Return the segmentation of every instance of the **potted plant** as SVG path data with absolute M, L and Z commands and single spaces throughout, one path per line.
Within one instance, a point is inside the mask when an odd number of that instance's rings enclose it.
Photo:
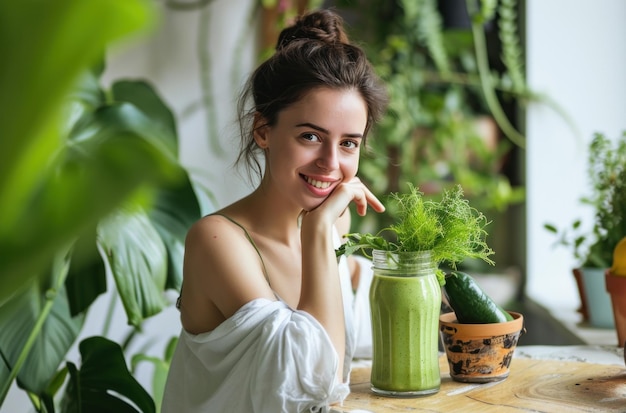
M 560 231 L 552 224 L 544 225 L 547 230 L 557 235 L 557 244 L 571 248 L 578 265 L 573 271 L 579 287 L 583 320 L 596 327 L 612 328 L 615 326 L 610 301 L 605 286 L 604 274 L 611 265 L 614 249 L 626 233 L 626 131 L 614 143 L 602 133 L 595 133 L 589 146 L 587 172 L 591 190 L 589 195 L 581 198 L 582 204 L 593 208 L 593 223 L 590 229 L 583 226 L 581 220 L 575 220 L 571 227 Z
M 606 272 L 606 287 L 611 299 L 612 306 L 618 341 L 618 346 L 622 347 L 626 347 L 626 235 L 617 245 L 614 249 L 612 266 Z M 626 171 L 623 178 L 626 179 Z
M 444 263 L 452 268 L 467 257 L 477 258 L 493 264 L 489 256 L 494 253 L 485 242 L 487 221 L 484 215 L 469 205 L 460 186 L 443 191 L 440 200 L 426 199 L 416 187 L 410 186 L 410 191 L 402 194 L 393 193 L 391 197 L 398 221 L 374 234 L 351 233 L 344 236 L 348 239 L 337 251 L 338 256 L 363 250 L 364 254 L 373 258 L 373 268 L 374 276 L 370 290 L 370 299 L 373 345 L 373 357 L 371 379 L 372 390 L 379 394 L 391 396 L 415 396 L 432 394 L 438 391 L 440 383 L 438 356 L 438 336 L 439 318 L 442 302 L 441 285 L 445 283 L 444 271 L 439 267 Z

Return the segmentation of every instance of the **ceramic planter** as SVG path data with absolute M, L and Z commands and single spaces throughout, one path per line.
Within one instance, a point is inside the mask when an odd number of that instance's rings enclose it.
M 621 276 L 613 274 L 608 268 L 605 273 L 605 277 L 606 289 L 610 296 L 614 320 L 617 333 L 618 343 L 618 347 L 624 347 L 626 344 L 626 276 Z
M 452 379 L 460 382 L 483 383 L 505 380 L 509 374 L 509 366 L 520 336 L 524 328 L 522 314 L 514 312 L 509 312 L 515 320 L 501 323 L 479 324 L 462 324 L 457 322 L 455 312 L 440 315 L 440 335 L 446 354 Z
M 587 310 L 589 317 L 589 323 L 592 327 L 613 329 L 615 326 L 613 312 L 611 306 L 611 299 L 606 289 L 605 274 L 606 269 L 602 268 L 592 268 L 585 267 L 579 268 L 584 286 L 584 292 L 586 300 Z

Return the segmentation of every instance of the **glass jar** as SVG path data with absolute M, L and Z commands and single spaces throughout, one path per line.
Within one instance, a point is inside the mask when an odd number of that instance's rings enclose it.
M 370 298 L 373 345 L 373 354 L 371 376 L 371 388 L 374 393 L 387 396 L 406 397 L 421 396 L 438 393 L 441 381 L 439 365 L 438 332 L 439 318 L 441 306 L 441 289 L 436 276 L 436 266 L 432 261 L 430 251 L 416 252 L 391 253 L 387 251 L 373 250 L 373 270 L 374 276 L 370 290 Z

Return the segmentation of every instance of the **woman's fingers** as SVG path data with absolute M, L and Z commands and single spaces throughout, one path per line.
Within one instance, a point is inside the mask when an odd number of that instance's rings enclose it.
M 361 182 L 359 178 L 355 177 L 349 182 L 345 184 L 345 187 L 350 189 L 352 200 L 356 205 L 357 213 L 363 217 L 366 213 L 368 204 L 377 212 L 383 212 L 385 208 L 381 201 Z
M 357 213 L 362 216 L 366 215 L 368 204 L 375 212 L 383 212 L 385 208 L 381 201 L 356 177 L 348 182 L 341 183 L 325 201 L 316 208 L 309 212 L 317 214 L 328 215 L 328 219 L 334 222 L 344 213 L 351 203 L 355 204 Z
M 385 207 L 382 203 L 369 189 L 365 188 L 366 190 L 367 203 L 377 212 L 383 212 L 385 211 Z

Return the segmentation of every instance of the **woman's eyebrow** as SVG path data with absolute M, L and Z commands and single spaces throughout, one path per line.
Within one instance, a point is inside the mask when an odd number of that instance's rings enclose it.
M 331 132 L 326 129 L 314 124 L 307 122 L 303 123 L 301 123 L 296 125 L 296 127 L 308 127 L 316 130 L 326 134 L 328 134 Z M 361 138 L 364 136 L 360 133 L 354 133 L 350 134 L 351 133 L 347 134 L 342 135 L 346 137 L 357 138 Z

